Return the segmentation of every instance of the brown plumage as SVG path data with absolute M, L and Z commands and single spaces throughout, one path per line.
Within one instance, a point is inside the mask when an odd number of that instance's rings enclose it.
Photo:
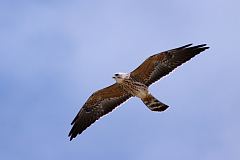
M 162 77 L 168 74 L 172 71 L 177 67 L 189 60 L 196 55 L 209 48 L 210 47 L 206 47 L 206 44 L 199 45 L 191 47 L 188 47 L 192 45 L 193 44 L 189 44 L 184 46 L 170 50 L 162 52 L 158 54 L 151 56 L 147 59 L 136 69 L 132 72 L 131 73 L 131 77 L 135 77 L 134 78 L 148 86 L 158 80 Z
M 170 106 L 168 106 L 165 104 L 161 102 L 154 97 L 150 94 L 147 95 L 147 96 L 141 99 L 146 106 L 152 111 L 157 111 L 159 112 L 164 111 Z
M 108 113 L 131 97 L 136 97 L 140 98 L 143 102 L 150 110 L 159 112 L 167 109 L 169 107 L 167 105 L 161 102 L 152 96 L 148 88 L 151 84 L 155 82 L 172 71 L 177 67 L 189 60 L 196 55 L 209 48 L 205 44 L 189 47 L 193 44 L 189 44 L 184 46 L 170 50 L 162 52 L 158 54 L 151 56 L 147 59 L 137 68 L 132 72 L 128 74 L 122 73 L 117 74 L 113 77 L 116 81 L 116 83 L 110 86 L 100 90 L 92 94 L 80 110 L 72 122 L 73 127 L 69 133 L 70 141 L 74 138 L 79 134 L 80 134 L 88 127 L 97 120 L 104 115 Z
M 71 140 L 79 134 L 80 134 L 88 127 L 102 116 L 110 112 L 116 107 L 131 97 L 132 96 L 126 93 L 121 89 L 117 83 L 116 83 L 112 85 L 96 92 L 91 95 L 87 101 L 83 106 L 70 125 L 74 125 L 73 126 L 69 134 Z

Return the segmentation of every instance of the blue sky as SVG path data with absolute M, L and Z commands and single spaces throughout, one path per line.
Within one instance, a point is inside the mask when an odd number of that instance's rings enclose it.
M 222 160 L 228 159 L 235 160 L 240 159 L 240 129 L 239 104 L 238 99 L 240 94 L 239 55 L 240 28 L 239 9 L 240 2 L 236 0 L 204 0 L 200 1 L 184 0 L 176 0 L 160 1 L 155 0 L 141 1 L 125 0 L 117 1 L 65 1 L 61 0 L 39 1 L 11 1 L 1 0 L 0 5 L 0 121 L 1 128 L 0 159 L 11 160 L 23 160 L 82 159 L 136 159 L 140 160 L 149 159 L 158 159 L 211 160 L 215 159 Z M 114 83 L 112 76 L 115 72 L 129 72 L 138 66 L 149 56 L 155 53 L 184 45 L 189 43 L 199 44 L 207 43 L 211 48 L 185 64 L 150 88 L 155 97 L 171 107 L 165 112 L 161 113 L 150 112 L 138 98 L 133 98 L 110 114 L 98 121 L 70 143 L 67 134 L 71 128 L 70 123 L 81 107 L 92 92 Z

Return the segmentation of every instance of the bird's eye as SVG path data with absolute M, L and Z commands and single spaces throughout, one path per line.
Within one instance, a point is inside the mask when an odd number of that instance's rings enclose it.
M 115 74 L 115 76 L 119 76 L 119 74 Z

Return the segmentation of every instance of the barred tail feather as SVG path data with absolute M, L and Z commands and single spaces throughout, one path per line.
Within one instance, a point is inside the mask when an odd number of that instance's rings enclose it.
M 168 106 L 165 104 L 161 102 L 154 97 L 150 94 L 148 96 L 142 99 L 141 99 L 146 106 L 152 111 L 157 111 L 159 112 L 164 111 L 170 106 Z

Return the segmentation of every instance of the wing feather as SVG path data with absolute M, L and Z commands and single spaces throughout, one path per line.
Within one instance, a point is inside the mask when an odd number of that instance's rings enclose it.
M 116 83 L 115 84 L 100 90 L 92 94 L 76 116 L 72 122 L 73 127 L 69 133 L 70 141 L 74 138 L 79 134 L 80 134 L 88 127 L 101 117 L 106 114 L 112 111 L 112 110 L 131 97 L 128 93 L 124 92 L 120 86 Z
M 206 47 L 206 44 L 199 45 L 191 47 L 189 47 L 193 44 L 189 44 L 184 46 L 170 50 L 159 53 L 152 56 L 151 56 L 147 59 L 137 68 L 133 71 L 130 73 L 131 77 L 143 83 L 148 86 L 149 86 L 153 83 L 169 73 L 182 64 L 189 60 L 196 55 L 209 48 L 210 47 Z

